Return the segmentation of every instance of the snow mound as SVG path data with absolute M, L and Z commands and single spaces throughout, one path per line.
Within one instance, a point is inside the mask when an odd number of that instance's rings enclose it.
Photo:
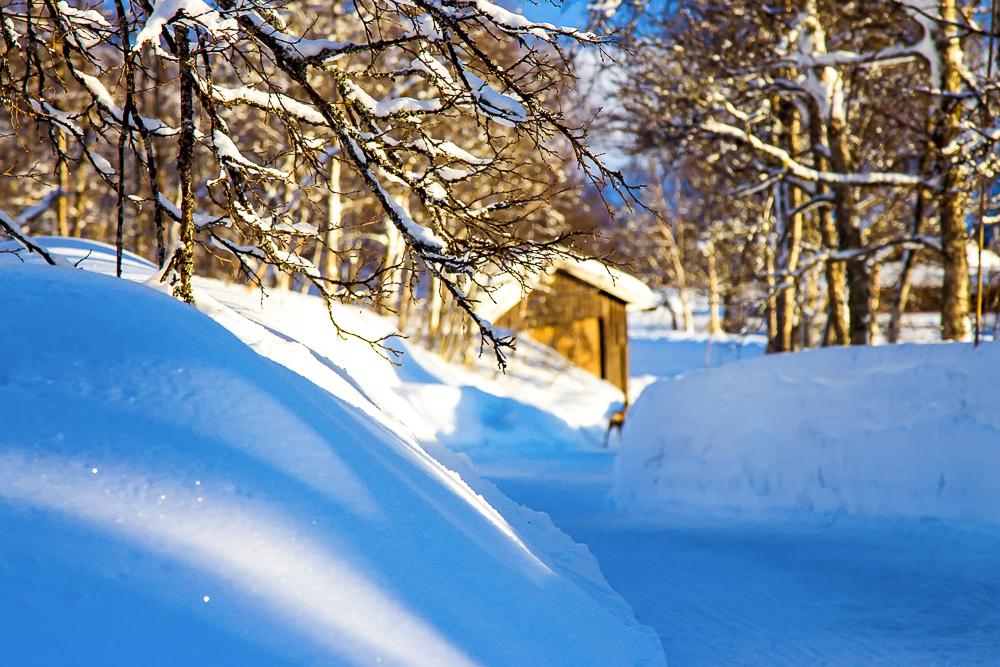
M 0 372 L 0 596 L 0 653 L 9 664 L 52 664 L 72 660 L 96 664 L 549 664 L 661 664 L 659 649 L 602 588 L 599 578 L 568 575 L 547 551 L 537 551 L 488 501 L 376 411 L 349 375 L 294 343 L 282 352 L 303 366 L 300 374 L 264 358 L 210 318 L 148 287 L 68 268 L 0 264 L 0 337 L 6 345 Z M 235 328 L 240 316 L 217 306 Z M 326 392 L 311 380 L 328 372 Z
M 1000 370 L 1000 346 L 937 345 L 827 349 L 755 359 L 650 385 L 629 413 L 617 470 L 614 497 L 617 506 L 642 516 L 713 512 L 757 515 L 799 513 L 845 513 L 865 516 L 926 517 L 992 522 L 1000 521 L 1000 466 L 1000 418 L 989 388 Z

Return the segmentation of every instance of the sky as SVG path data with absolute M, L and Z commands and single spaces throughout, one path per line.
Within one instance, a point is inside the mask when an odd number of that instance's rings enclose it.
M 546 0 L 538 0 L 534 2 L 523 0 L 511 0 L 503 3 L 522 13 L 529 18 L 536 21 L 547 22 L 575 27 L 584 27 L 587 16 L 587 0 L 566 0 L 562 2 L 553 3 Z

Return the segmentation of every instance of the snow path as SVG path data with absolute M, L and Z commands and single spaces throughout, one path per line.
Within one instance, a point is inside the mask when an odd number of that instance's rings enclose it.
M 1000 653 L 1000 530 L 918 521 L 879 521 L 842 518 L 822 523 L 792 525 L 685 519 L 660 528 L 638 526 L 605 511 L 603 501 L 612 484 L 613 456 L 593 453 L 564 459 L 513 463 L 482 462 L 483 471 L 510 497 L 534 509 L 548 513 L 560 528 L 592 550 L 611 586 L 631 604 L 639 621 L 659 633 L 669 665 L 682 667 L 702 665 L 997 665 Z

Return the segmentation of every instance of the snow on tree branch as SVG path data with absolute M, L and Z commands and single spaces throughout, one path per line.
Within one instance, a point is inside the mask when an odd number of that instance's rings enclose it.
M 42 129 L 56 163 L 53 179 L 88 165 L 115 197 L 120 251 L 126 227 L 153 216 L 156 261 L 184 274 L 198 264 L 187 248 L 192 242 L 233 257 L 246 279 L 258 282 L 262 264 L 307 281 L 326 297 L 378 295 L 384 268 L 357 275 L 333 275 L 302 254 L 301 247 L 327 247 L 340 220 L 312 221 L 324 197 L 331 201 L 343 197 L 329 170 L 335 162 L 339 180 L 355 184 L 351 197 L 371 216 L 384 218 L 402 239 L 408 260 L 428 271 L 469 315 L 501 362 L 509 341 L 475 317 L 462 282 L 488 267 L 536 262 L 533 230 L 524 222 L 538 210 L 543 191 L 532 171 L 574 160 L 586 178 L 632 202 L 636 191 L 587 146 L 585 129 L 565 119 L 560 90 L 573 78 L 563 48 L 569 43 L 601 47 L 604 36 L 532 20 L 487 0 L 372 0 L 348 6 L 312 1 L 288 4 L 266 0 L 112 0 L 10 0 L 0 10 L 5 57 L 0 68 L 5 110 L 13 124 L 27 118 Z M 164 224 L 178 224 L 186 240 L 168 257 Z M 163 192 L 176 187 L 187 193 L 179 205 Z
M 711 119 L 701 122 L 700 127 L 706 132 L 742 142 L 778 162 L 793 175 L 806 181 L 857 186 L 891 186 L 918 187 L 931 185 L 920 177 L 907 174 L 880 172 L 856 173 L 836 173 L 818 170 L 799 163 L 786 150 L 763 141 L 750 132 L 731 125 Z

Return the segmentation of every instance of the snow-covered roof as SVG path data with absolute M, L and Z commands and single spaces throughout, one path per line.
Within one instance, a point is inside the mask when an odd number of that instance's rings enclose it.
M 562 271 L 626 303 L 629 310 L 643 310 L 655 307 L 659 302 L 654 292 L 639 279 L 617 268 L 595 259 L 585 259 L 563 256 L 557 259 L 545 270 L 523 276 L 521 280 L 511 274 L 501 274 L 489 278 L 489 293 L 481 297 L 476 307 L 477 315 L 491 322 L 496 320 L 514 307 L 547 277 Z

